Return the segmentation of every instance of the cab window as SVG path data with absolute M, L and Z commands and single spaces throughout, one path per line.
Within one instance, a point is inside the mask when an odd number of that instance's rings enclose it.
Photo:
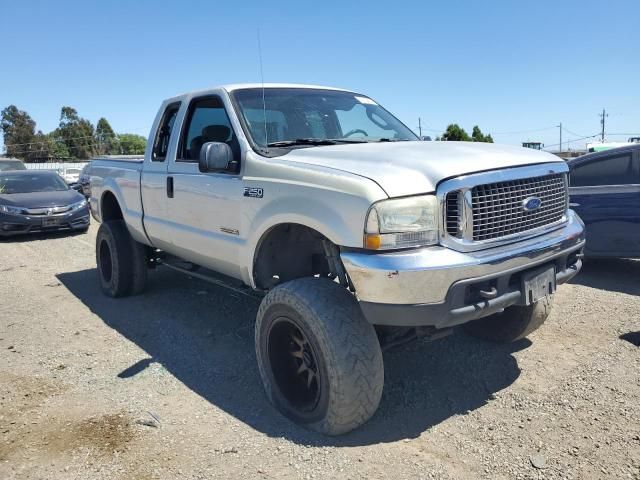
M 180 150 L 179 161 L 190 162 L 198 162 L 201 148 L 206 142 L 216 142 L 227 143 L 231 148 L 236 162 L 240 161 L 240 148 L 222 100 L 216 96 L 207 97 L 193 100 L 190 106 L 182 136 Z
M 168 150 L 171 134 L 180 106 L 180 102 L 172 103 L 166 108 L 157 131 L 152 153 L 152 161 L 165 161 Z

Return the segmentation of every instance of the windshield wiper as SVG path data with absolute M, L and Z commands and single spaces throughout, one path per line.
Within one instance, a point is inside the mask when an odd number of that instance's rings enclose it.
M 312 138 L 300 138 L 293 140 L 285 140 L 281 141 L 271 142 L 266 145 L 269 147 L 282 147 L 304 145 L 312 145 L 310 146 L 319 145 L 334 145 L 338 142 L 330 139 Z
M 367 143 L 367 140 L 351 139 L 334 139 L 312 138 L 301 138 L 293 140 L 285 140 L 281 141 L 271 142 L 266 145 L 269 147 L 283 147 L 305 145 L 313 146 L 334 145 L 342 143 Z

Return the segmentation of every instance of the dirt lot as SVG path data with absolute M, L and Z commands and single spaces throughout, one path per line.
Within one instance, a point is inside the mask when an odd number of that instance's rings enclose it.
M 145 295 L 115 301 L 102 296 L 97 285 L 93 247 L 96 225 L 86 235 L 37 237 L 0 242 L 0 478 L 76 479 L 333 478 L 569 478 L 640 478 L 640 349 L 633 344 L 640 341 L 640 263 L 628 260 L 591 262 L 573 283 L 560 288 L 552 315 L 545 326 L 527 340 L 508 346 L 496 346 L 458 334 L 434 343 L 419 342 L 385 354 L 385 390 L 379 411 L 365 427 L 341 438 L 324 438 L 289 423 L 267 403 L 259 380 L 253 347 L 253 324 L 257 304 L 252 300 L 164 269 L 153 273 Z

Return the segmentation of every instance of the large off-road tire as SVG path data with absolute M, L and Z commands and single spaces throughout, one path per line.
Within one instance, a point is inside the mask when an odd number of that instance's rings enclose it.
M 381 349 L 373 326 L 366 321 L 356 300 L 344 287 L 327 279 L 303 278 L 284 283 L 271 290 L 262 301 L 257 316 L 255 338 L 258 366 L 266 393 L 271 401 L 285 416 L 311 429 L 326 435 L 339 435 L 354 429 L 363 424 L 373 415 L 379 404 L 383 389 L 384 371 Z
M 498 343 L 507 343 L 514 342 L 526 337 L 540 327 L 545 321 L 551 312 L 552 304 L 552 297 L 546 296 L 530 306 L 516 306 L 508 307 L 504 312 L 466 323 L 463 327 L 466 332 L 475 337 Z
M 101 288 L 106 295 L 113 297 L 120 297 L 139 294 L 144 290 L 147 276 L 147 262 L 146 247 L 133 239 L 127 229 L 123 220 L 103 222 L 98 231 L 96 241 L 96 258 L 98 274 Z

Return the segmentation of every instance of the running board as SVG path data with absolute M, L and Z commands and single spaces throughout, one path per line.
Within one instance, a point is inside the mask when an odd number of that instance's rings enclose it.
M 187 275 L 230 290 L 254 299 L 258 301 L 262 301 L 263 295 L 247 287 L 241 287 L 233 285 L 230 283 L 218 278 L 193 271 L 187 268 L 180 267 L 171 263 L 167 262 L 160 258 L 156 258 L 156 263 Z

